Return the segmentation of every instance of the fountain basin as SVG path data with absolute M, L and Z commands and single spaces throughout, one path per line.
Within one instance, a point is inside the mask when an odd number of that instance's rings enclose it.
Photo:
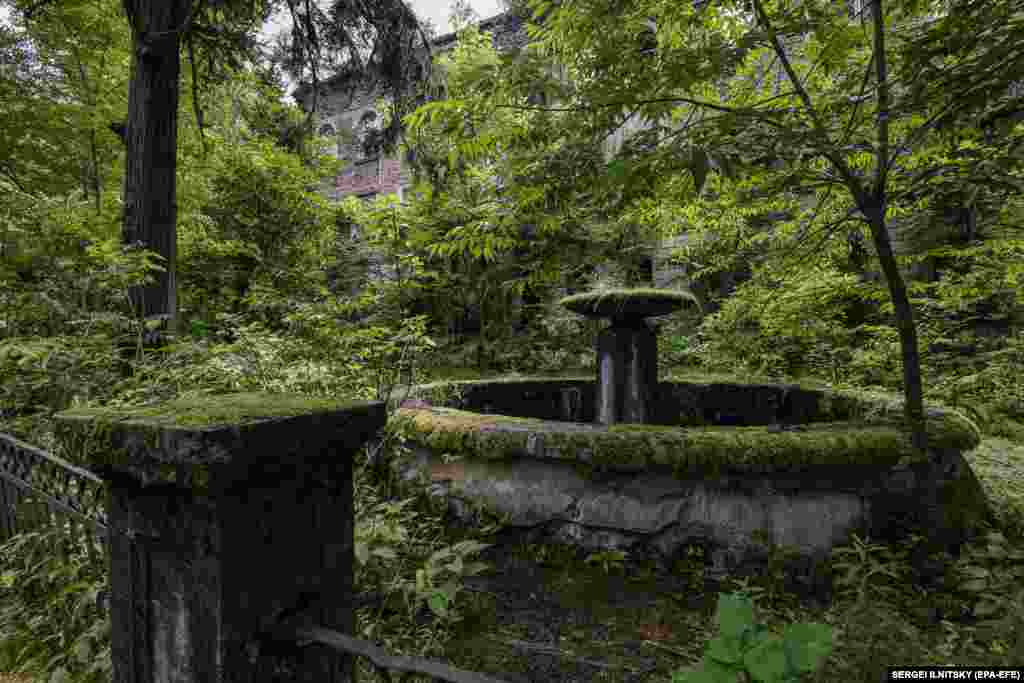
M 525 537 L 526 542 L 568 544 L 588 550 L 639 550 L 669 562 L 691 545 L 704 546 L 718 573 L 761 569 L 772 547 L 785 547 L 802 567 L 818 567 L 833 547 L 847 543 L 854 532 L 890 541 L 916 530 L 953 549 L 990 518 L 985 496 L 962 454 L 980 443 L 979 430 L 959 412 L 937 406 L 928 406 L 929 453 L 916 459 L 901 428 L 902 399 L 887 394 L 857 394 L 789 385 L 695 380 L 658 383 L 652 424 L 592 425 L 595 386 L 591 379 L 511 378 L 418 386 L 388 426 L 404 435 L 407 448 L 391 461 L 400 491 L 422 493 L 466 524 L 482 524 L 488 516 Z

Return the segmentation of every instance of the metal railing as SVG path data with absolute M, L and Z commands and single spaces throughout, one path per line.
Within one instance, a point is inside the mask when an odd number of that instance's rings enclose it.
M 0 542 L 4 542 L 20 533 L 55 527 L 65 530 L 65 543 L 60 544 L 62 552 L 70 552 L 72 544 L 85 548 L 90 560 L 98 561 L 103 557 L 108 536 L 108 528 L 104 502 L 104 481 L 91 472 L 21 441 L 8 434 L 0 433 Z

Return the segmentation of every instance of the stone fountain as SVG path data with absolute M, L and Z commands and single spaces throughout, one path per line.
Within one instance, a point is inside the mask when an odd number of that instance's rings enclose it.
M 981 441 L 977 428 L 959 412 L 933 405 L 927 406 L 928 452 L 922 457 L 910 448 L 899 396 L 842 392 L 830 388 L 703 376 L 658 382 L 656 334 L 645 319 L 678 311 L 692 296 L 685 292 L 642 289 L 598 291 L 569 297 L 560 302 L 574 312 L 610 321 L 597 337 L 597 377 L 509 378 L 419 385 L 388 425 L 405 437 L 405 447 L 390 460 L 400 492 L 421 492 L 465 524 L 496 521 L 524 542 L 565 544 L 591 551 L 615 549 L 642 552 L 669 563 L 696 544 L 712 562 L 711 574 L 758 571 L 774 548 L 788 549 L 794 573 L 816 583 L 832 548 L 847 543 L 854 532 L 879 540 L 900 539 L 915 530 L 953 551 L 990 516 L 986 498 L 963 455 Z

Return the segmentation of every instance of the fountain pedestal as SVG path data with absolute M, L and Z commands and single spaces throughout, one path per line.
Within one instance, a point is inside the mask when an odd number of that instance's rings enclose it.
M 657 381 L 657 346 L 656 335 L 641 318 L 631 319 L 614 319 L 611 326 L 601 331 L 597 339 L 597 399 L 595 421 L 600 424 L 609 425 L 619 423 L 652 423 L 653 400 Z
M 625 289 L 590 292 L 565 298 L 560 303 L 568 309 L 585 316 L 610 320 L 611 325 L 599 333 L 596 345 L 597 359 L 597 383 L 595 421 L 599 424 L 635 423 L 648 424 L 653 422 L 653 403 L 657 385 L 657 347 L 656 334 L 645 321 L 647 317 L 663 315 L 677 311 L 688 301 L 693 300 L 692 294 L 676 291 L 645 289 Z

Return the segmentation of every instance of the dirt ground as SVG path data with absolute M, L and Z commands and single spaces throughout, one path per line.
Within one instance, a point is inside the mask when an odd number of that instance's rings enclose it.
M 495 567 L 490 574 L 464 579 L 474 608 L 458 629 L 462 635 L 445 653 L 454 666 L 503 678 L 510 683 L 579 683 L 601 681 L 624 683 L 665 683 L 676 669 L 696 663 L 704 653 L 701 646 L 715 629 L 712 620 L 722 584 L 697 574 L 641 561 L 607 569 L 585 563 L 581 556 L 572 559 L 536 546 L 498 544 L 482 553 L 480 559 Z

